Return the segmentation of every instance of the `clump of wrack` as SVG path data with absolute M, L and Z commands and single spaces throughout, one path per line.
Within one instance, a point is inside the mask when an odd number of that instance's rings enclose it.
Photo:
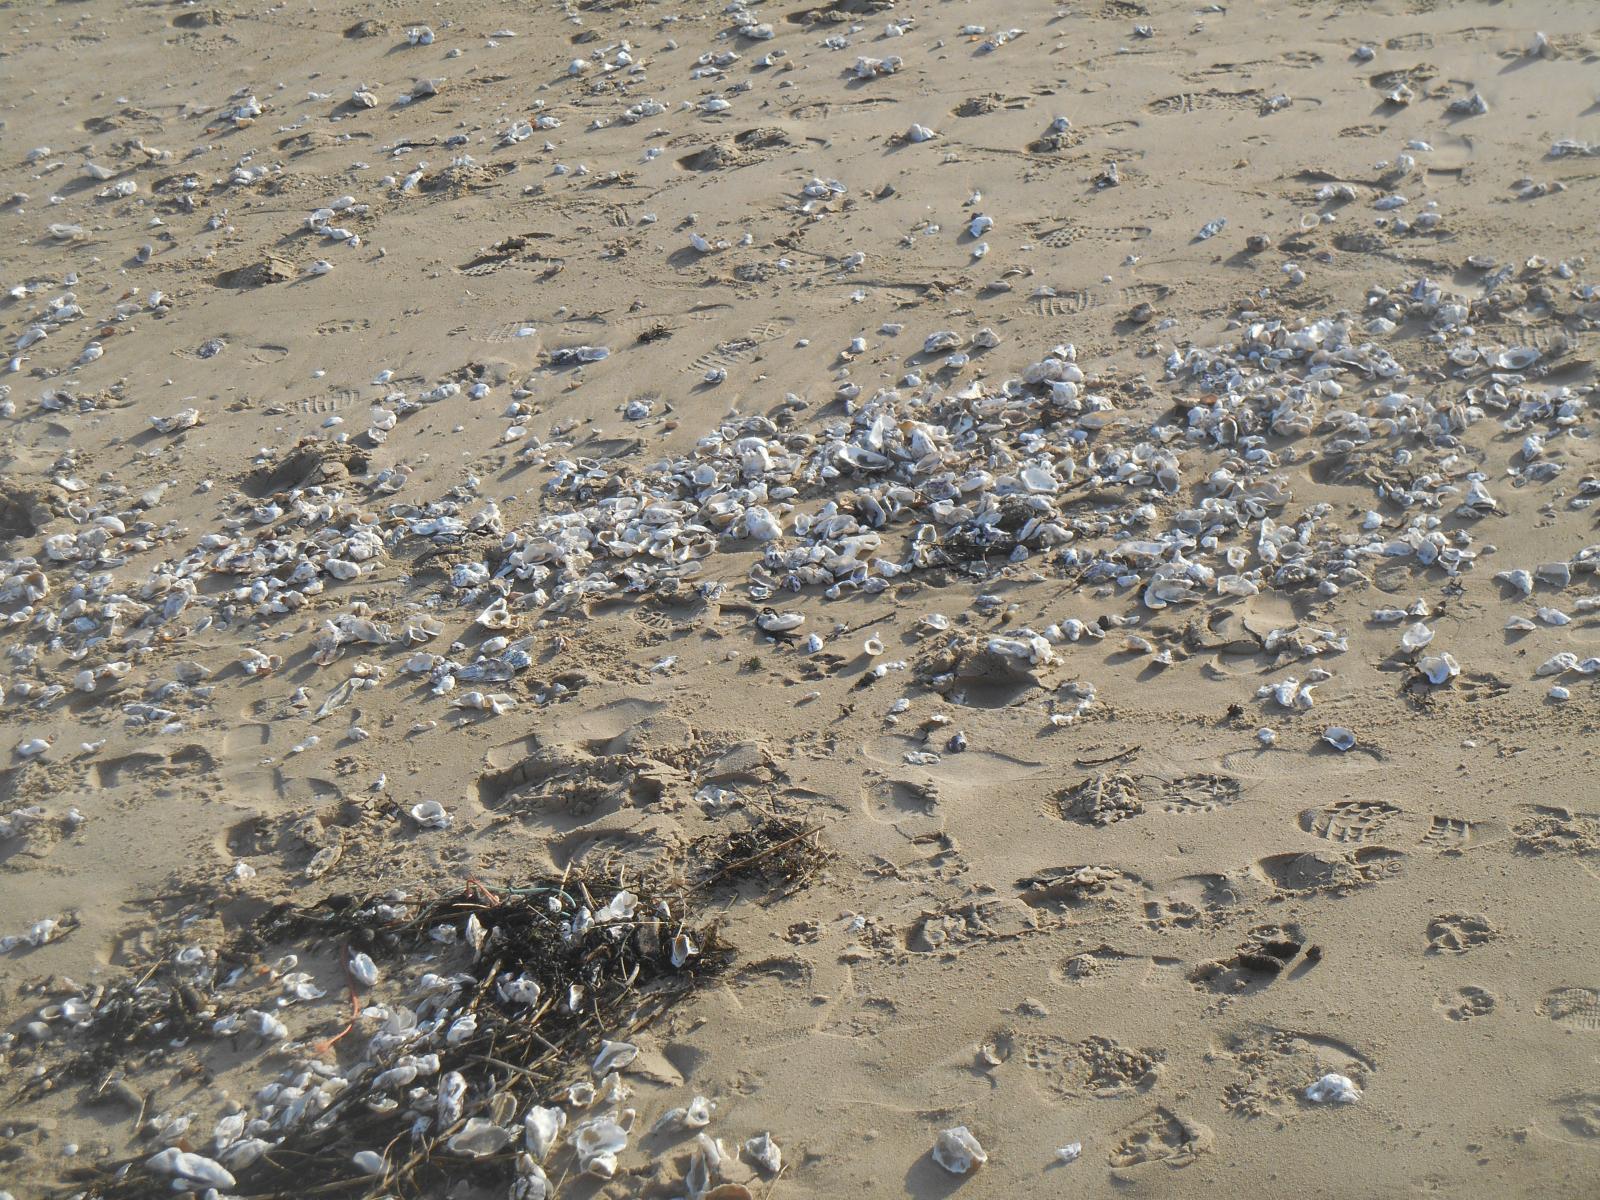
M 636 1035 L 728 965 L 732 950 L 696 912 L 697 891 L 736 874 L 749 885 L 765 878 L 740 864 L 776 864 L 790 848 L 815 862 L 822 848 L 779 825 L 756 847 L 738 839 L 638 877 L 598 863 L 505 885 L 474 881 L 465 891 L 442 895 L 333 896 L 312 905 L 278 904 L 225 947 L 166 944 L 152 963 L 137 963 L 124 981 L 83 990 L 49 1006 L 47 1017 L 61 1032 L 26 1048 L 31 1093 L 87 1080 L 94 1096 L 140 1103 L 139 1072 L 170 1070 L 179 1045 L 186 1063 L 214 1048 L 234 1061 L 240 1048 L 268 1056 L 279 1079 L 255 1091 L 248 1106 L 200 1126 L 196 1114 L 149 1124 L 154 1143 L 125 1161 L 68 1164 L 69 1181 L 97 1200 L 134 1200 L 167 1185 L 208 1185 L 253 1194 L 436 1194 L 460 1181 L 529 1199 L 550 1194 L 549 1176 L 617 1176 L 630 1143 L 639 1137 L 624 1075 L 644 1051 Z M 692 1195 L 737 1175 L 718 1142 L 701 1138 L 687 1174 Z M 716 1106 L 698 1097 L 674 1113 L 683 1129 L 702 1129 Z M 746 1150 L 753 1164 L 771 1173 L 782 1163 L 766 1135 Z M 336 988 L 348 993 L 348 1004 L 314 1004 Z

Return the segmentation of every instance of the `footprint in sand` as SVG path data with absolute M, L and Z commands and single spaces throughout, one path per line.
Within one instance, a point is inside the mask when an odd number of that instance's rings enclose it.
M 1446 1019 L 1464 1022 L 1490 1015 L 1497 1008 L 1498 1000 L 1493 993 L 1481 987 L 1466 985 L 1436 1000 L 1435 1006 Z
M 1342 801 L 1304 810 L 1300 816 L 1301 828 L 1317 837 L 1340 843 L 1364 843 L 1374 838 L 1383 828 L 1389 819 L 1402 811 L 1399 807 L 1382 801 L 1353 801 Z
M 1152 891 L 1144 906 L 1147 922 L 1153 928 L 1191 928 L 1223 920 L 1241 905 L 1261 897 L 1265 891 L 1260 882 L 1237 878 L 1223 873 L 1200 873 L 1177 878 Z
M 1308 1105 L 1303 1096 L 1306 1083 L 1330 1072 L 1344 1075 L 1364 1089 L 1377 1064 L 1344 1040 L 1261 1024 L 1231 1035 L 1215 1053 L 1218 1061 L 1233 1063 L 1234 1074 L 1222 1093 L 1223 1106 L 1236 1115 L 1251 1118 L 1271 1115 L 1285 1121 Z
M 1435 916 L 1426 928 L 1427 952 L 1431 954 L 1447 953 L 1462 954 L 1495 938 L 1499 932 L 1483 914 L 1450 913 Z
M 1215 1147 L 1212 1129 L 1161 1105 L 1114 1132 L 1115 1143 L 1107 1156 L 1107 1162 L 1112 1168 L 1125 1170 L 1155 1163 L 1174 1168 L 1187 1167 Z
M 1550 991 L 1539 1003 L 1536 1012 L 1563 1027 L 1587 1033 L 1600 1032 L 1600 989 L 1582 986 L 1565 986 Z
M 1324 840 L 1345 845 L 1361 846 L 1379 839 L 1391 842 L 1400 841 L 1438 853 L 1457 853 L 1502 839 L 1508 833 L 1504 823 L 1492 820 L 1472 821 L 1454 816 L 1414 814 L 1386 800 L 1337 800 L 1303 810 L 1298 817 L 1298 824 L 1303 831 Z
M 1327 852 L 1290 852 L 1261 858 L 1253 865 L 1252 872 L 1282 892 L 1343 891 L 1370 885 L 1399 874 L 1404 870 L 1407 857 L 1403 852 L 1380 846 L 1371 846 L 1340 855 Z
M 1050 970 L 1050 978 L 1059 985 L 1072 988 L 1096 988 L 1133 985 L 1154 988 L 1161 988 L 1174 984 L 1182 977 L 1182 962 L 1177 958 L 1129 953 L 1102 943 L 1099 947 L 1071 955 Z
M 945 821 L 938 811 L 938 790 L 935 784 L 902 779 L 877 779 L 868 781 L 862 788 L 862 808 L 865 815 L 874 822 L 910 829 L 943 829 Z
M 1051 1035 L 1024 1035 L 1016 1038 L 1012 1057 L 1029 1069 L 1031 1079 L 1046 1098 L 1071 1100 L 1085 1097 L 1111 1099 L 1150 1089 L 1156 1082 L 1165 1054 L 1159 1050 L 1129 1048 L 1108 1037 L 1091 1036 L 1078 1042 Z

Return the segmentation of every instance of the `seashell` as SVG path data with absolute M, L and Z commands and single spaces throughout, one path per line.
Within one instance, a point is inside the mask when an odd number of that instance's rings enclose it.
M 187 408 L 169 416 L 161 417 L 150 417 L 149 422 L 158 433 L 167 434 L 193 427 L 200 423 L 200 415 L 197 409 Z
M 524 1140 L 527 1150 L 535 1159 L 542 1160 L 547 1157 L 556 1144 L 567 1122 L 566 1113 L 558 1108 L 534 1106 L 524 1119 Z
M 319 850 L 305 867 L 303 872 L 306 879 L 315 880 L 325 875 L 342 858 L 342 842 L 336 842 Z
M 1520 569 L 1497 572 L 1494 577 L 1498 581 L 1503 582 L 1519 591 L 1524 596 L 1531 595 L 1533 588 L 1533 576 L 1526 570 Z
M 921 143 L 929 141 L 939 136 L 934 130 L 919 124 L 912 124 L 904 135 L 906 141 L 914 143 Z
M 1535 671 L 1535 676 L 1542 677 L 1560 674 L 1578 668 L 1579 662 L 1577 655 L 1569 651 L 1564 651 L 1556 654 L 1543 662 Z
M 20 742 L 15 749 L 15 753 L 21 758 L 34 758 L 48 750 L 51 744 L 50 740 L 39 738 L 31 738 Z
M 375 986 L 379 978 L 379 970 L 369 955 L 364 952 L 357 951 L 350 955 L 347 966 L 352 978 L 366 988 Z
M 637 1045 L 625 1042 L 615 1042 L 602 1039 L 600 1051 L 591 1065 L 592 1073 L 598 1077 L 624 1068 L 636 1058 L 639 1052 Z
M 463 1128 L 447 1141 L 448 1148 L 454 1153 L 469 1157 L 486 1157 L 497 1153 L 511 1143 L 513 1135 L 511 1131 L 482 1117 L 469 1118 Z
M 352 1162 L 360 1170 L 369 1175 L 383 1175 L 386 1171 L 386 1164 L 382 1154 L 372 1150 L 362 1150 L 352 1156 Z
M 569 1141 L 576 1153 L 580 1171 L 608 1179 L 614 1175 L 617 1168 L 617 1155 L 627 1147 L 627 1133 L 618 1122 L 608 1116 L 577 1124 Z
M 884 643 L 876 636 L 867 638 L 863 645 L 863 652 L 869 657 L 875 657 L 884 653 L 885 649 Z
M 1322 735 L 1322 740 L 1340 752 L 1345 752 L 1353 748 L 1356 743 L 1356 738 L 1352 731 L 1344 727 L 1333 726 L 1325 729 Z
M 547 1200 L 550 1195 L 550 1182 L 542 1167 L 525 1154 L 519 1154 L 517 1160 L 516 1175 L 509 1192 L 509 1200 Z
M 699 955 L 699 948 L 691 937 L 686 933 L 681 932 L 674 936 L 671 947 L 670 960 L 674 968 L 680 969 L 693 957 Z
M 931 1153 L 933 1160 L 947 1172 L 957 1175 L 965 1175 L 988 1161 L 988 1156 L 977 1140 L 965 1126 L 957 1126 L 943 1131 L 938 1135 Z
M 1422 621 L 1417 621 L 1406 629 L 1401 636 L 1401 646 L 1408 650 L 1416 650 L 1427 646 L 1434 638 L 1435 632 Z
M 427 800 L 414 805 L 410 811 L 412 818 L 422 829 L 441 830 L 449 828 L 453 820 L 440 802 L 433 800 Z
M 236 1179 L 221 1163 L 198 1154 L 186 1152 L 174 1147 L 170 1147 L 152 1156 L 144 1162 L 147 1169 L 156 1173 L 173 1176 L 175 1189 L 179 1183 L 197 1184 L 218 1188 L 230 1188 L 236 1186 Z M 182 1188 L 178 1190 L 194 1190 L 187 1188 Z
M 777 1176 L 782 1170 L 782 1151 L 772 1138 L 770 1132 L 764 1132 L 747 1140 L 744 1145 L 744 1153 L 755 1165 L 770 1176 Z
M 1425 656 L 1418 661 L 1418 668 L 1433 685 L 1442 685 L 1459 674 L 1460 670 L 1459 665 L 1449 653 Z
M 1494 366 L 1504 370 L 1520 371 L 1534 364 L 1541 356 L 1539 349 L 1523 346 L 1505 349 L 1493 355 L 1490 360 Z
M 1556 561 L 1539 564 L 1535 569 L 1534 574 L 1538 579 L 1555 587 L 1564 588 L 1570 584 L 1572 576 L 1572 567 L 1570 563 L 1562 561 Z
M 798 629 L 805 621 L 804 615 L 797 612 L 778 612 L 770 608 L 764 608 L 757 618 L 757 624 L 763 631 L 771 633 L 785 633 Z
M 1361 1092 L 1350 1079 L 1342 1075 L 1330 1073 L 1324 1075 L 1306 1089 L 1305 1098 L 1312 1103 L 1330 1103 L 1349 1104 L 1357 1102 L 1361 1097 Z

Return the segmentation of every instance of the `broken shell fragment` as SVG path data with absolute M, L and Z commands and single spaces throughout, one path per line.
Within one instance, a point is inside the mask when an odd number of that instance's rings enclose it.
M 1347 1076 L 1331 1073 L 1323 1076 L 1306 1088 L 1305 1098 L 1312 1103 L 1327 1103 L 1350 1104 L 1357 1102 L 1361 1097 L 1361 1092 Z
M 441 830 L 449 828 L 453 820 L 443 806 L 437 800 L 427 800 L 414 805 L 410 810 L 411 817 L 421 828 L 431 830 Z
M 1333 726 L 1325 729 L 1322 735 L 1322 740 L 1340 752 L 1345 752 L 1353 748 L 1356 743 L 1356 738 L 1352 731 L 1345 727 Z
M 988 1161 L 988 1156 L 972 1133 L 964 1125 L 943 1130 L 937 1137 L 932 1152 L 933 1160 L 947 1172 L 964 1176 Z

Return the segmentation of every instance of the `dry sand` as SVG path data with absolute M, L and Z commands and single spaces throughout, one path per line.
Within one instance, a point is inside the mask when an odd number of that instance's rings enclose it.
M 190 5 L 91 1 L 0 10 L 0 227 L 5 235 L 3 495 L 6 767 L 0 847 L 0 935 L 59 919 L 55 939 L 0 956 L 5 1028 L 0 1188 L 34 1198 L 95 1164 L 142 1161 L 168 1145 L 221 1156 L 212 1126 L 346 1023 L 350 997 L 336 951 L 299 948 L 320 997 L 284 1007 L 290 1045 L 201 1035 L 52 1084 L 88 1038 L 62 1002 L 224 944 L 276 903 L 518 880 L 604 860 L 693 872 L 689 843 L 772 811 L 819 830 L 834 859 L 787 898 L 714 893 L 733 963 L 638 1037 L 649 1069 L 625 1073 L 636 1129 L 609 1184 L 551 1154 L 558 1196 L 685 1195 L 688 1140 L 644 1136 L 663 1111 L 703 1094 L 729 1152 L 764 1130 L 784 1149 L 781 1179 L 729 1165 L 757 1196 L 1594 1196 L 1600 1189 L 1600 1011 L 1593 675 L 1535 673 L 1554 654 L 1600 654 L 1590 503 L 1599 294 L 1589 289 L 1600 159 L 1549 154 L 1557 140 L 1600 141 L 1600 21 L 1589 2 L 1081 3 L 1017 6 L 878 0 L 751 9 L 761 41 L 719 4 Z M 871 526 L 866 490 L 888 482 L 869 450 L 836 458 L 880 388 L 899 390 L 874 446 L 945 418 L 973 512 L 1029 460 L 1078 474 L 1039 502 L 1072 540 L 1011 551 L 1033 509 L 1009 510 L 991 539 L 928 516 L 938 497 L 902 455 L 901 496 L 860 561 L 920 562 L 768 591 L 800 563 L 763 563 L 739 486 L 795 484 L 764 503 L 784 526 L 777 553 L 815 545 L 794 520 L 832 502 Z M 1169 375 L 1167 357 L 1338 318 L 1401 365 L 1386 377 L 1362 351 L 1318 375 L 1287 350 L 1282 393 L 1222 434 L 1183 435 L 1224 385 Z M 596 543 L 562 569 L 529 552 L 498 627 L 481 572 L 640 483 L 690 510 L 682 565 Z M 1148 607 L 1154 556 L 1097 571 L 1122 545 L 1197 530 L 1206 497 L 1257 497 L 1208 547 L 1188 603 Z M 419 652 L 470 665 L 490 636 L 525 640 L 530 666 L 447 694 L 405 666 Z M 987 640 L 1074 619 L 1108 627 L 1103 639 L 1049 632 L 1049 659 L 1027 670 L 981 651 Z M 1013 379 L 1067 342 L 1085 379 L 1058 409 Z M 989 1162 L 961 1179 L 929 1157 L 941 1129 L 968 1126 Z M 1181 478 L 1163 481 L 1126 456 L 1161 424 Z M 1452 321 L 1404 302 L 1424 278 L 1471 307 Z M 360 642 L 363 618 L 398 632 L 426 616 L 438 633 L 417 645 Z M 1357 1104 L 1310 1104 L 1304 1089 L 1328 1072 L 1357 1084 Z M 1460 346 L 1539 351 L 1516 379 Z M 1258 688 L 1319 677 L 1311 708 L 1283 707 Z M 794 639 L 774 641 L 755 622 L 765 606 L 806 616 Z M 1496 572 L 1576 563 L 1526 597 Z M 722 502 L 687 481 L 694 461 L 721 463 Z M 1392 552 L 1436 529 L 1463 558 Z M 420 829 L 409 811 L 433 799 L 454 818 L 446 831 Z M 1433 687 L 1417 663 L 1445 650 L 1460 674 Z M 450 706 L 471 690 L 514 699 L 505 713 Z M 1419 655 L 1399 637 L 1419 617 L 1436 636 Z M 604 360 L 562 366 L 554 351 L 606 346 Z M 894 56 L 899 70 L 861 80 L 856 60 Z M 1494 501 L 1461 512 L 1475 470 Z M 190 409 L 199 423 L 163 434 L 151 422 Z M 1218 594 L 1227 574 L 1253 578 L 1255 595 Z M 346 1064 L 366 1029 L 322 1057 Z M 653 471 L 683 461 L 676 492 Z

